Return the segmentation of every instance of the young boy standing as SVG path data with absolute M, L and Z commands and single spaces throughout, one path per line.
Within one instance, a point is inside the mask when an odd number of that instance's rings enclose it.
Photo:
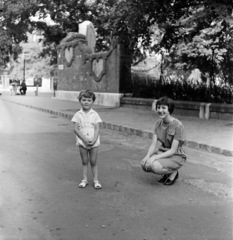
M 94 186 L 95 189 L 101 189 L 102 187 L 98 179 L 97 159 L 98 151 L 98 146 L 100 145 L 99 130 L 99 123 L 103 121 L 101 119 L 98 113 L 91 108 L 95 100 L 95 94 L 91 91 L 87 90 L 80 92 L 78 99 L 81 105 L 81 109 L 75 114 L 71 120 L 74 124 L 74 131 L 76 135 L 76 143 L 79 147 L 83 168 L 83 179 L 79 185 L 80 188 L 85 188 L 88 184 L 87 176 L 88 164 L 90 162 L 92 172 L 93 176 Z

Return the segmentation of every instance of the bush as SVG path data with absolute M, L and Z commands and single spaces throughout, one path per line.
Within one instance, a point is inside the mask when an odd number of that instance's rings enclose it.
M 147 76 L 137 75 L 132 74 L 131 85 L 131 92 L 133 93 L 133 97 L 142 98 L 152 98 L 157 99 L 163 96 L 167 96 L 175 100 L 181 100 L 203 102 L 218 103 L 222 103 L 233 104 L 233 86 L 227 85 L 216 85 L 212 84 L 210 88 L 204 83 L 199 83 L 195 84 L 191 82 L 184 80 L 177 79 L 173 80 L 170 79 L 156 80 L 151 77 Z

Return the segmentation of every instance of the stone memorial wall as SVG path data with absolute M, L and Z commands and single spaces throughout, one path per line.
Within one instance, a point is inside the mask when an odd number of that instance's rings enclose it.
M 127 91 L 127 87 L 130 81 L 130 66 L 131 64 L 129 56 L 123 47 L 113 40 L 109 51 L 107 51 L 96 53 L 94 51 L 96 38 L 95 40 L 94 28 L 92 24 L 88 21 L 81 24 L 79 33 L 69 33 L 66 38 L 63 39 L 57 49 L 58 55 L 58 70 L 57 74 L 58 82 L 56 97 L 60 99 L 67 99 L 77 101 L 77 97 L 80 91 L 86 89 L 94 91 L 97 95 L 96 103 L 101 105 L 110 106 L 119 106 L 122 93 Z

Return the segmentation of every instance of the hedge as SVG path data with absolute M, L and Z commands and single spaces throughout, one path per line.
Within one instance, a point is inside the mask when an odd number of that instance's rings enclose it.
M 209 88 L 206 83 L 193 83 L 189 81 L 183 80 L 174 80 L 168 79 L 156 80 L 151 77 L 145 77 L 138 75 L 132 75 L 131 84 L 130 89 L 131 87 L 131 93 L 133 93 L 133 97 L 142 98 L 152 98 L 157 99 L 163 96 L 167 96 L 175 100 L 181 100 L 203 102 L 217 103 L 221 103 L 232 104 L 233 102 L 233 86 L 227 85 L 226 84 L 220 85 L 213 84 Z

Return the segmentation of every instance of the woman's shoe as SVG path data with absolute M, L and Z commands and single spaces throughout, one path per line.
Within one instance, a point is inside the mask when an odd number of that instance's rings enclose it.
M 162 175 L 162 177 L 158 179 L 158 182 L 163 183 L 166 181 L 169 176 L 168 174 L 164 174 L 166 175 Z
M 173 185 L 178 178 L 179 176 L 178 170 L 177 173 L 173 180 L 170 180 L 168 177 L 167 179 L 164 183 L 164 185 Z

